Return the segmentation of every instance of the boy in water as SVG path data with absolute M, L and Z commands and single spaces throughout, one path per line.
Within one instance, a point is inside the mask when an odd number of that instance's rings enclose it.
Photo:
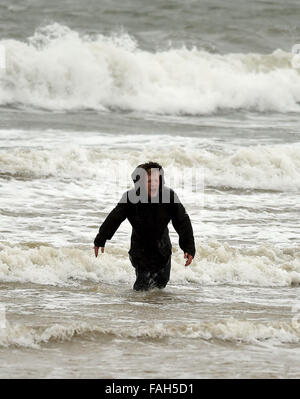
M 136 280 L 134 284 L 134 290 L 147 290 L 151 288 L 163 288 L 167 285 L 170 275 L 172 248 L 167 225 L 171 221 L 179 237 L 179 246 L 183 250 L 186 261 L 185 266 L 190 265 L 195 255 L 195 248 L 193 231 L 190 219 L 176 193 L 165 185 L 164 176 L 164 171 L 161 165 L 155 162 L 148 162 L 138 166 L 131 175 L 134 183 L 134 188 L 125 192 L 117 205 L 109 214 L 101 226 L 94 242 L 94 251 L 97 258 L 100 247 L 103 254 L 106 241 L 111 239 L 122 222 L 127 218 L 132 226 L 131 245 L 129 252 L 129 257 L 136 273 Z

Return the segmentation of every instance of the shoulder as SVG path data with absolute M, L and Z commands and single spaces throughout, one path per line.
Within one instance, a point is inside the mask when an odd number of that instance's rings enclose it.
M 125 192 L 123 194 L 119 202 L 119 204 L 132 204 L 136 202 L 135 200 L 136 196 L 137 198 L 136 191 L 133 187 L 132 189 L 128 190 Z
M 177 194 L 172 188 L 165 186 L 164 186 L 162 190 L 162 201 L 165 203 L 173 204 L 180 203 L 180 202 L 179 198 Z
M 177 202 L 178 196 L 174 189 L 171 188 L 167 186 L 164 186 L 162 191 L 165 196 L 170 198 L 170 202 L 172 203 Z

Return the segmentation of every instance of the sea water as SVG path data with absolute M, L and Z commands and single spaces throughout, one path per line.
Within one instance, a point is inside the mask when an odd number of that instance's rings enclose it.
M 292 47 L 300 41 L 299 7 L 296 1 L 184 1 L 89 1 L 53 2 L 26 0 L 16 2 L 2 1 L 0 8 L 0 54 L 5 54 L 5 64 L 0 73 L 0 378 L 300 378 L 300 250 L 299 246 L 300 186 L 300 73 Z M 197 253 L 190 267 L 186 267 L 173 225 L 169 225 L 173 250 L 170 282 L 164 290 L 133 292 L 135 273 L 128 257 L 131 228 L 126 220 L 98 257 L 94 258 L 93 241 L 101 224 L 126 190 L 132 187 L 130 175 L 137 165 L 148 160 L 160 162 L 165 170 L 166 184 L 177 192 L 191 218 Z M 201 183 L 196 191 L 188 178 L 182 187 L 175 179 L 187 175 L 200 172 Z

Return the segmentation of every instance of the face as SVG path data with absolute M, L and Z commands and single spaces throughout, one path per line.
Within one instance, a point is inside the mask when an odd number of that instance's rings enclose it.
M 147 179 L 146 183 L 145 183 L 148 194 L 151 197 L 155 197 L 158 193 L 160 181 L 160 175 L 159 171 L 155 169 L 150 169 L 152 170 L 148 172 Z

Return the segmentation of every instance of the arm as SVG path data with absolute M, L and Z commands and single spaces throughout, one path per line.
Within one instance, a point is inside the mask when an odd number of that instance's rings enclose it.
M 101 251 L 103 254 L 106 241 L 111 239 L 122 222 L 126 219 L 128 206 L 127 201 L 127 192 L 123 194 L 121 199 L 117 205 L 108 215 L 105 220 L 99 228 L 99 232 L 95 238 L 94 242 L 95 250 L 95 255 L 97 258 L 98 252 L 98 248 L 101 247 Z
M 188 258 L 186 266 L 191 263 L 192 259 L 195 255 L 195 246 L 192 225 L 189 216 L 186 212 L 184 207 L 180 201 L 176 193 L 174 191 L 174 203 L 172 200 L 172 216 L 171 220 L 174 228 L 179 236 L 179 245 L 185 254 L 184 258 Z

